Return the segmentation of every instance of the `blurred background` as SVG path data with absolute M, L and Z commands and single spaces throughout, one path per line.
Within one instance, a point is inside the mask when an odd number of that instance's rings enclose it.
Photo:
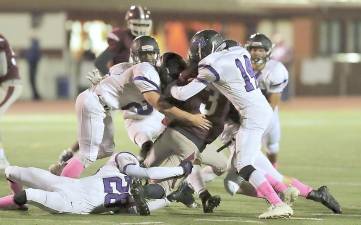
M 41 53 L 36 80 L 39 94 L 42 99 L 74 99 L 80 91 L 89 86 L 85 76 L 93 67 L 93 59 L 107 47 L 106 37 L 114 26 L 125 26 L 124 15 L 129 6 L 135 4 L 145 6 L 151 10 L 153 22 L 153 33 L 159 42 L 162 52 L 174 51 L 186 57 L 189 38 L 198 30 L 209 28 L 219 31 L 227 37 L 238 41 L 243 44 L 252 33 L 261 32 L 271 37 L 275 45 L 272 56 L 285 64 L 290 71 L 290 83 L 282 98 L 287 99 L 299 96 L 338 96 L 361 95 L 361 1 L 333 0 L 190 0 L 157 0 L 147 1 L 103 0 L 73 0 L 69 1 L 49 0 L 0 0 L 0 31 L 9 41 L 16 53 L 21 76 L 24 82 L 24 88 L 21 99 L 32 99 L 25 51 L 35 44 L 39 46 Z

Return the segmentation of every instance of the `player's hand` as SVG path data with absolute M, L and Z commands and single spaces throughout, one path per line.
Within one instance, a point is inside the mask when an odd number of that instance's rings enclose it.
M 191 119 L 191 123 L 195 126 L 199 127 L 203 129 L 208 130 L 212 127 L 212 123 L 208 120 L 207 120 L 205 115 L 203 114 L 193 114 L 192 118 Z
M 98 84 L 103 78 L 99 70 L 97 69 L 92 70 L 94 71 L 88 72 L 88 75 L 86 77 L 94 86 Z
M 187 176 L 192 172 L 193 165 L 191 161 L 187 160 L 184 160 L 178 165 L 183 168 L 184 174 L 182 175 Z

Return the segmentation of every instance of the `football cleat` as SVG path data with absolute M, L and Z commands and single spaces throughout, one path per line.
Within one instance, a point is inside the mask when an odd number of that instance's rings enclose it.
M 215 196 L 210 195 L 210 194 L 207 190 L 203 192 L 198 196 L 201 198 L 203 208 L 203 212 L 206 213 L 213 213 L 213 210 L 220 205 L 221 200 L 220 196 L 215 195 Z
M 184 183 L 181 183 L 177 190 L 168 195 L 167 198 L 170 202 L 178 202 L 182 203 L 188 207 L 191 208 L 193 208 L 198 205 L 195 202 L 195 200 L 193 196 L 194 191 L 188 186 L 186 182 L 182 182 Z
M 335 198 L 329 193 L 327 186 L 322 186 L 316 190 L 312 190 L 308 195 L 306 198 L 309 199 L 322 203 L 325 206 L 330 209 L 335 213 L 337 214 L 341 214 L 342 212 L 341 208 L 339 204 Z
M 58 163 L 60 162 L 50 165 L 48 169 L 49 171 L 50 172 L 55 175 L 60 176 L 62 172 L 62 171 L 67 164 L 68 163 Z
M 294 187 L 290 186 L 284 191 L 280 193 L 279 193 L 281 200 L 287 204 L 287 205 L 292 206 L 293 204 L 297 199 L 300 193 L 298 189 Z
M 143 187 L 140 180 L 138 179 L 134 179 L 132 183 L 131 192 L 132 195 L 136 206 L 136 209 L 139 214 L 139 215 L 146 216 L 150 215 L 150 211 L 144 196 Z
M 281 203 L 277 205 L 272 205 L 268 208 L 266 212 L 262 213 L 258 218 L 261 219 L 269 219 L 284 218 L 288 218 L 293 215 L 293 211 L 291 207 L 285 203 L 281 202 L 283 203 Z
M 63 150 L 63 151 L 60 155 L 58 161 L 60 163 L 64 163 L 66 162 L 73 157 L 74 153 L 70 148 L 68 149 Z

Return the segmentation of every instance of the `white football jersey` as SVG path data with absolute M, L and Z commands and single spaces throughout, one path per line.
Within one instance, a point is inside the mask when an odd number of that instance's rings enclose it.
M 82 205 L 80 210 L 84 213 L 98 213 L 108 211 L 110 211 L 115 207 L 111 204 L 122 202 L 126 203 L 130 194 L 131 178 L 123 173 L 127 165 L 139 165 L 139 162 L 133 154 L 126 152 L 121 152 L 112 155 L 112 156 L 104 166 L 100 168 L 96 174 L 92 176 L 82 178 L 71 183 L 67 183 L 55 185 L 55 188 L 61 193 L 62 193 L 70 199 L 75 199 L 74 203 L 79 201 Z
M 271 112 L 271 109 L 266 99 L 261 92 L 257 85 L 250 60 L 250 55 L 246 49 L 237 46 L 223 51 L 212 53 L 200 61 L 198 65 L 199 69 L 197 79 L 199 81 L 208 84 L 212 82 L 215 87 L 224 95 L 228 98 L 238 111 L 240 111 L 243 117 L 248 118 L 255 122 L 264 113 Z
M 130 63 L 122 63 L 114 65 L 110 69 L 109 76 L 103 79 L 94 89 L 96 93 L 100 98 L 101 101 L 113 110 L 129 110 L 141 115 L 148 115 L 154 110 L 145 100 L 142 94 L 149 91 L 155 91 L 159 92 L 160 80 L 158 73 L 153 65 L 147 62 L 137 64 L 133 65 Z
M 266 64 L 264 68 L 260 72 L 256 73 L 256 77 L 258 82 L 259 88 L 267 93 L 281 93 L 288 83 L 288 72 L 284 65 L 280 62 L 275 60 L 270 59 Z

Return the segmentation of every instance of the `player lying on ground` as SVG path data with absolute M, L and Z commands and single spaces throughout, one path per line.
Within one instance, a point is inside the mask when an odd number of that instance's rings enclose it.
M 13 194 L 0 199 L 0 208 L 17 207 L 15 208 L 24 209 L 27 203 L 40 207 L 48 211 L 58 213 L 87 214 L 92 213 L 115 212 L 124 211 L 121 209 L 130 209 L 134 204 L 139 214 L 148 216 L 149 210 L 153 210 L 151 203 L 147 205 L 143 198 L 142 194 L 141 185 L 132 185 L 133 178 L 146 178 L 156 180 L 170 179 L 190 175 L 192 168 L 192 163 L 189 161 L 184 161 L 177 167 L 160 167 L 144 168 L 140 166 L 138 160 L 133 154 L 126 152 L 121 152 L 113 155 L 103 167 L 101 167 L 95 175 L 78 179 L 56 176 L 47 171 L 33 167 L 25 168 L 14 166 L 10 166 L 6 168 L 5 173 L 7 178 L 11 183 Z M 23 191 L 22 185 L 29 187 Z

